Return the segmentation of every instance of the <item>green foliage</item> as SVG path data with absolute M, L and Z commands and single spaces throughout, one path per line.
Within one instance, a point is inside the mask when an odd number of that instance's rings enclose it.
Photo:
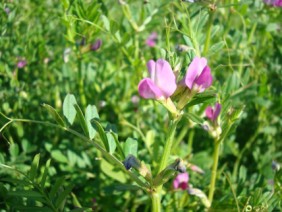
M 47 1 L 14 1 L 0 2 L 0 100 L 0 209 L 7 211 L 128 211 L 150 211 L 150 199 L 146 192 L 151 185 L 146 175 L 132 169 L 126 170 L 122 162 L 130 155 L 134 155 L 147 172 L 155 174 L 159 165 L 168 131 L 169 121 L 166 110 L 154 101 L 141 99 L 133 100 L 138 94 L 137 84 L 146 75 L 146 64 L 148 60 L 162 58 L 168 60 L 180 79 L 185 75 L 187 67 L 195 56 L 206 56 L 213 76 L 213 85 L 209 90 L 195 95 L 184 108 L 185 117 L 179 122 L 171 152 L 170 163 L 177 158 L 183 159 L 190 177 L 189 184 L 207 194 L 212 165 L 213 138 L 206 128 L 208 120 L 205 116 L 205 108 L 219 102 L 223 105 L 219 118 L 222 140 L 214 199 L 210 211 L 276 211 L 282 210 L 281 170 L 272 170 L 271 166 L 273 159 L 281 165 L 282 109 L 282 65 L 281 8 L 265 5 L 263 0 L 249 1 L 230 0 L 226 1 L 215 1 L 216 7 L 207 1 L 145 1 L 129 0 L 125 1 L 79 0 Z M 191 211 L 204 211 L 205 207 L 197 196 L 193 196 L 184 191 L 171 189 L 174 170 L 163 186 L 166 194 L 162 199 L 162 206 L 168 210 Z M 146 40 L 152 32 L 158 33 L 155 47 L 146 46 Z M 92 52 L 91 47 L 99 38 L 103 42 L 98 50 Z M 204 170 L 205 175 L 192 171 L 193 164 Z M 21 68 L 16 64 L 25 59 L 26 65 Z

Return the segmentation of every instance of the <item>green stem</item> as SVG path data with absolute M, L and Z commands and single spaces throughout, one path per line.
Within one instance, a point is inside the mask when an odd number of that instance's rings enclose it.
M 211 176 L 210 187 L 209 194 L 208 198 L 211 204 L 212 204 L 215 188 L 216 179 L 217 175 L 218 162 L 219 156 L 220 143 L 221 143 L 220 141 L 216 140 L 215 143 L 215 147 L 213 157 L 213 164 Z
M 207 34 L 204 47 L 203 54 L 205 57 L 209 49 L 210 43 L 211 31 L 213 22 L 214 12 L 215 11 L 211 11 L 210 14 L 208 24 L 207 30 Z
M 150 211 L 155 212 L 161 212 L 161 206 L 160 195 L 158 193 L 154 192 L 151 194 L 152 206 L 152 210 Z
M 170 124 L 169 130 L 167 138 L 164 149 L 160 164 L 158 170 L 158 175 L 167 165 L 168 159 L 170 155 L 171 150 L 173 141 L 174 139 L 175 132 L 178 122 L 178 120 L 172 120 Z
M 79 92 L 81 103 L 84 106 L 86 106 L 86 99 L 84 89 L 84 79 L 82 71 L 82 66 L 81 55 L 79 55 L 78 58 L 78 67 L 79 83 Z

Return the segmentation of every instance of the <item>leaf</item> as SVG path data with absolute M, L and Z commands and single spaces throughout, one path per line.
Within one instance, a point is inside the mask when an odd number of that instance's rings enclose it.
M 121 156 L 122 160 L 126 159 L 125 158 L 125 155 L 121 146 L 120 142 L 118 140 L 118 135 L 116 133 L 112 132 L 110 132 L 112 135 L 114 139 L 114 140 L 116 143 L 117 148 L 120 156 Z
M 42 187 L 46 186 L 45 185 L 46 180 L 47 178 L 48 172 L 49 166 L 50 168 L 51 159 L 48 159 L 46 163 L 42 177 L 40 181 L 41 188 Z
M 75 119 L 76 114 L 76 110 L 74 106 L 76 104 L 77 104 L 76 100 L 74 96 L 75 95 L 69 94 L 65 97 L 63 104 L 63 113 L 64 115 L 67 119 L 70 124 L 71 125 L 72 125 Z
M 211 205 L 211 204 L 206 195 L 202 190 L 196 188 L 192 188 L 192 187 L 188 189 L 188 193 L 191 195 L 194 195 L 200 198 L 202 202 L 205 206 L 205 207 L 209 208 Z
M 131 138 L 127 138 L 127 139 L 124 146 L 124 152 L 126 157 L 131 154 L 135 156 L 136 158 L 137 156 L 138 143 L 136 139 Z
M 65 124 L 62 118 L 55 109 L 51 106 L 47 104 L 43 103 L 42 106 L 48 110 L 48 111 L 59 125 L 61 126 L 65 126 Z
M 59 190 L 62 185 L 63 185 L 64 181 L 64 177 L 60 177 L 59 179 L 58 177 L 54 185 L 55 186 L 50 187 L 52 188 L 49 194 L 49 196 L 51 200 L 54 199 L 56 194 Z
M 187 119 L 192 121 L 196 123 L 201 125 L 202 123 L 203 125 L 204 120 L 200 117 L 193 113 L 191 113 L 187 112 L 186 114 L 185 112 L 185 115 Z
M 151 155 L 152 153 L 152 146 L 154 142 L 155 138 L 155 132 L 152 130 L 151 130 L 147 132 L 146 135 L 145 144 L 147 148 L 150 153 Z
M 78 115 L 79 122 L 83 130 L 85 135 L 87 136 L 89 135 L 88 131 L 88 127 L 87 126 L 86 121 L 82 112 L 80 108 L 77 104 L 74 104 L 75 109 Z
M 104 24 L 104 28 L 108 31 L 110 31 L 110 23 L 108 19 L 105 15 L 102 15 L 101 18 Z
M 94 124 L 94 127 L 98 133 L 107 151 L 109 152 L 109 147 L 107 137 L 105 132 L 102 126 L 96 119 L 92 119 L 91 121 L 92 127 Z
M 54 150 L 52 151 L 51 152 L 51 156 L 56 160 L 63 163 L 68 163 L 68 160 L 64 154 L 59 150 Z
M 107 160 L 102 160 L 100 166 L 102 171 L 108 176 L 120 182 L 121 183 L 125 183 L 126 181 L 126 176 L 122 171 L 118 171 L 114 169 L 116 168 L 111 164 L 106 161 Z
M 207 94 L 197 94 L 187 105 L 187 107 L 191 107 L 191 106 L 203 103 L 209 104 L 213 104 L 215 101 L 216 96 L 215 92 L 204 92 Z
M 12 143 L 10 146 L 9 151 L 12 157 L 17 157 L 19 153 L 19 148 L 17 144 L 16 143 Z
M 91 120 L 95 118 L 98 118 L 99 120 L 99 117 L 96 106 L 94 105 L 88 105 L 86 109 L 85 116 L 85 118 L 89 134 L 89 138 L 92 139 L 94 138 L 97 132 L 96 131 L 91 124 Z
M 116 144 L 115 140 L 113 136 L 110 132 L 107 132 L 106 134 L 109 147 L 109 153 L 112 154 L 113 154 L 116 148 Z
M 218 52 L 219 51 L 226 45 L 224 41 L 221 41 L 215 44 L 210 47 L 207 53 L 207 56 L 210 56 Z
M 40 157 L 40 153 L 36 155 L 33 160 L 29 174 L 30 180 L 33 181 L 34 181 L 34 180 L 36 176 L 37 171 L 39 164 Z
M 44 196 L 38 192 L 30 190 L 18 190 L 16 191 L 10 191 L 8 192 L 8 196 L 16 196 L 30 198 L 41 198 Z
M 64 192 L 60 192 L 57 199 L 55 204 L 57 208 L 63 208 L 64 201 L 70 193 L 72 190 L 74 186 L 75 185 L 71 184 L 67 186 L 63 191 Z

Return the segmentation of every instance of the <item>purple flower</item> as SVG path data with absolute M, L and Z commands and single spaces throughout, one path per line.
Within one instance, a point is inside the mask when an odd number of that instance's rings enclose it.
M 205 111 L 206 117 L 212 121 L 214 122 L 218 117 L 221 110 L 221 105 L 218 103 L 216 103 L 215 108 L 214 110 L 211 106 L 208 106 Z
M 7 15 L 9 15 L 11 11 L 10 8 L 7 7 L 6 6 L 4 10 Z
M 179 188 L 183 190 L 185 190 L 189 187 L 188 182 L 189 180 L 189 176 L 187 172 L 183 173 L 181 173 L 177 175 L 173 182 L 173 185 L 174 189 L 179 189 Z
M 22 59 L 18 61 L 17 65 L 18 69 L 19 67 L 20 69 L 25 67 L 27 63 L 26 60 Z
M 282 7 L 282 0 L 264 0 L 264 1 L 266 4 L 278 7 Z
M 156 44 L 157 38 L 158 36 L 156 32 L 154 32 L 150 34 L 146 41 L 146 45 L 150 47 L 154 47 Z
M 195 57 L 189 66 L 184 79 L 184 82 L 189 89 L 191 90 L 194 89 L 199 91 L 197 92 L 203 92 L 206 88 L 210 87 L 212 83 L 212 79 L 211 72 L 209 66 L 207 66 L 207 60 L 208 59 L 204 58 Z
M 176 78 L 172 70 L 170 65 L 166 60 L 162 59 L 159 59 L 155 62 L 154 60 L 150 60 L 147 64 L 148 71 L 150 75 L 150 78 L 145 78 L 141 80 L 138 86 L 138 89 L 140 96 L 146 99 L 159 99 L 166 98 L 166 99 L 172 95 L 176 89 L 177 85 L 176 82 Z
M 102 44 L 102 40 L 100 39 L 98 39 L 95 43 L 90 46 L 90 50 L 95 51 L 96 51 L 100 48 Z

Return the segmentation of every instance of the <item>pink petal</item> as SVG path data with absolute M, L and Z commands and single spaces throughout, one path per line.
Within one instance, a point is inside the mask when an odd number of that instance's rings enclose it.
M 147 63 L 147 67 L 150 77 L 154 82 L 155 80 L 155 74 L 156 62 L 153 60 L 149 60 Z
M 213 119 L 213 116 L 214 112 L 211 106 L 208 106 L 205 111 L 206 117 L 211 120 Z
M 146 40 L 146 45 L 150 47 L 154 47 L 156 44 L 157 43 L 153 40 Z
M 143 78 L 145 79 L 141 80 L 138 86 L 138 89 L 140 96 L 146 99 L 157 99 L 161 97 L 163 95 L 162 92 L 154 83 L 150 78 Z
M 207 65 L 199 76 L 194 82 L 194 83 L 200 87 L 200 92 L 202 92 L 207 88 L 211 86 L 212 82 L 212 77 L 210 69 Z
M 156 61 L 155 78 L 152 78 L 152 75 L 151 77 L 152 81 L 154 79 L 154 83 L 159 87 L 165 97 L 167 98 L 171 96 L 173 94 L 177 87 L 176 80 L 176 78 L 172 70 L 170 65 L 166 60 L 160 59 Z
M 182 182 L 181 184 L 180 182 L 179 188 L 183 189 L 181 190 L 186 190 L 188 187 L 188 183 L 186 182 Z
M 199 167 L 195 165 L 193 165 L 189 168 L 193 171 L 201 174 L 204 174 L 204 171 Z
M 181 173 L 177 175 L 173 182 L 173 185 L 175 189 L 180 188 L 182 188 L 184 191 L 187 187 L 188 189 L 188 186 L 189 176 L 187 172 L 185 173 Z
M 204 68 L 207 64 L 207 62 L 206 58 L 201 58 L 195 57 L 189 66 L 187 72 L 186 71 L 185 82 L 186 86 L 190 89 L 192 89 L 195 79 L 200 75 Z
M 154 47 L 156 44 L 157 38 L 157 34 L 158 33 L 154 32 L 150 34 L 146 41 L 146 44 L 150 47 Z

